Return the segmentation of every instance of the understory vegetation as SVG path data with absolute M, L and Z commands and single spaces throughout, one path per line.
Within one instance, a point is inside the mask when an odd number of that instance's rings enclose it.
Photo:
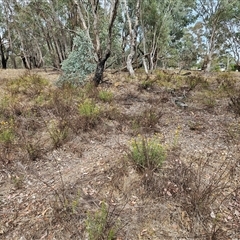
M 238 239 L 240 232 L 240 156 L 239 152 L 240 128 L 240 78 L 238 73 L 217 73 L 213 75 L 202 75 L 195 73 L 186 76 L 164 71 L 157 70 L 150 76 L 145 76 L 140 69 L 134 79 L 123 73 L 114 75 L 109 72 L 104 74 L 110 81 L 102 83 L 97 89 L 90 83 L 80 86 L 75 86 L 69 82 L 58 86 L 51 83 L 46 77 L 29 71 L 13 79 L 1 79 L 0 104 L 0 161 L 1 192 L 0 200 L 1 210 L 0 239 L 87 239 L 91 240 L 140 239 Z M 181 108 L 175 100 L 184 101 L 187 107 Z

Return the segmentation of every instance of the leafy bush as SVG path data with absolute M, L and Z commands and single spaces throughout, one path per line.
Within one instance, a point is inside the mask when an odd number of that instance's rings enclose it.
M 12 143 L 12 142 L 14 139 L 13 122 L 7 122 L 4 121 L 0 122 L 0 142 L 4 144 L 8 144 Z
M 128 155 L 131 160 L 136 164 L 138 170 L 143 171 L 146 169 L 153 170 L 153 171 L 158 170 L 162 165 L 166 158 L 166 150 L 157 137 L 149 138 L 147 138 L 140 136 L 138 138 L 134 139 L 131 143 L 130 151 Z
M 26 73 L 19 77 L 19 78 L 9 81 L 7 85 L 7 91 L 8 91 L 13 95 L 21 94 L 30 97 L 35 97 L 41 93 L 45 87 L 49 84 L 47 80 L 43 78 L 39 75 L 26 72 Z
M 104 203 L 102 203 L 100 208 L 97 212 L 93 213 L 88 213 L 88 216 L 86 221 L 87 229 L 89 240 L 112 240 L 116 239 L 117 232 L 118 228 L 116 221 L 115 220 L 117 219 L 113 219 L 113 215 L 110 211 L 109 207 Z
M 94 57 L 94 49 L 90 39 L 84 30 L 82 30 L 78 32 L 78 34 L 74 39 L 74 44 L 73 42 L 74 47 L 73 51 L 69 54 L 68 58 L 62 62 L 62 66 L 63 74 L 57 81 L 57 85 L 62 85 L 66 83 L 70 83 L 74 85 L 79 85 L 83 84 L 86 80 L 86 77 L 90 74 L 95 70 Z
M 90 99 L 86 99 L 83 103 L 79 105 L 79 111 L 80 115 L 86 117 L 90 119 L 97 117 L 99 113 L 99 109 L 96 105 L 94 101 Z
M 83 103 L 79 105 L 78 110 L 80 117 L 79 121 L 81 122 L 81 128 L 84 130 L 86 130 L 95 126 L 96 126 L 96 124 L 99 119 L 100 114 L 100 110 L 98 106 L 96 106 L 96 103 L 91 99 L 87 98 Z
M 68 134 L 68 130 L 69 130 L 67 125 L 65 121 L 61 121 L 57 123 L 51 121 L 48 127 L 48 131 L 53 142 L 54 147 L 57 148 L 61 146 L 66 138 L 67 138 Z
M 105 90 L 103 90 L 99 92 L 98 96 L 101 101 L 106 102 L 111 102 L 113 98 L 113 93 Z

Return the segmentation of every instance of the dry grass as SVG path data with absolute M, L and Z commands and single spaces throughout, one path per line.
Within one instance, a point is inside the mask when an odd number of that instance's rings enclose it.
M 59 74 L 51 72 L 26 72 L 22 70 L 1 70 L 0 131 L 0 169 L 1 212 L 0 238 L 7 239 L 140 239 L 237 239 L 240 233 L 240 212 L 239 179 L 240 175 L 239 136 L 239 122 L 236 113 L 236 103 L 234 108 L 229 102 L 239 89 L 239 75 L 219 74 L 211 77 L 199 75 L 181 76 L 160 71 L 149 77 L 140 72 L 134 80 L 123 74 L 113 75 L 106 73 L 106 82 L 95 89 L 89 84 L 78 89 L 68 85 L 58 88 L 52 84 Z M 186 93 L 185 100 L 190 107 L 183 109 L 174 104 L 171 93 L 173 89 L 178 94 Z M 141 133 L 142 142 L 133 141 Z M 164 158 L 158 159 L 160 152 Z M 153 139 L 161 139 L 160 143 Z

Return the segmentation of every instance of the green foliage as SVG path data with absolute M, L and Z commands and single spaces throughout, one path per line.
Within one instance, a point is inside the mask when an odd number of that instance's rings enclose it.
M 48 84 L 48 80 L 45 79 L 39 75 L 35 74 L 31 74 L 30 72 L 27 72 L 17 79 L 12 80 L 8 82 L 7 87 L 7 91 L 8 91 L 13 95 L 19 95 L 17 94 L 25 95 L 29 97 L 35 97 L 39 95 L 49 83 Z
M 57 84 L 61 86 L 62 85 L 66 83 L 70 83 L 74 85 L 80 85 L 84 83 L 85 83 L 87 76 L 92 73 L 95 70 L 96 66 L 94 62 L 94 49 L 92 43 L 90 38 L 89 40 L 88 34 L 83 30 L 82 30 L 78 32 L 78 34 L 74 39 L 74 47 L 73 51 L 69 54 L 68 58 L 62 62 L 62 68 L 63 72 L 62 76 L 58 79 Z
M 13 121 L 8 122 L 4 121 L 1 121 L 0 124 L 0 142 L 4 144 L 9 144 L 13 142 L 15 135 L 14 136 L 13 125 Z
M 157 137 L 149 138 L 147 138 L 140 136 L 137 138 L 132 140 L 131 142 L 130 151 L 128 155 L 131 160 L 136 164 L 138 170 L 143 171 L 147 169 L 155 171 L 160 169 L 162 165 L 166 158 L 166 150 Z
M 140 89 L 145 89 L 146 90 L 152 87 L 154 83 L 154 81 L 152 80 L 143 80 L 139 85 L 139 89 L 142 90 Z
M 109 211 L 110 211 L 106 204 L 103 202 L 101 205 L 101 207 L 97 212 L 93 213 L 88 212 L 88 216 L 86 222 L 87 229 L 89 240 L 112 240 L 116 239 L 117 227 L 117 223 L 111 219 L 111 215 Z
M 198 86 L 204 89 L 208 89 L 209 88 L 209 84 L 205 78 L 200 75 L 189 75 L 191 76 L 187 76 L 185 82 L 186 80 L 187 85 L 189 86 L 190 90 L 193 90 Z
M 103 90 L 99 92 L 98 96 L 101 101 L 106 102 L 111 102 L 113 98 L 113 93 L 109 91 Z
M 90 99 L 86 99 L 83 103 L 79 105 L 79 112 L 81 116 L 86 117 L 90 119 L 95 118 L 99 115 L 100 110 L 99 109 L 96 105 L 94 101 Z
M 54 147 L 56 148 L 61 146 L 66 138 L 67 138 L 68 134 L 68 130 L 69 130 L 67 125 L 66 122 L 63 121 L 58 123 L 51 121 L 53 122 L 50 122 L 48 127 L 48 131 L 53 142 Z
M 100 113 L 100 109 L 92 99 L 88 98 L 84 100 L 84 102 L 79 105 L 78 108 L 79 117 L 77 125 L 79 125 L 78 129 L 79 128 L 85 130 L 93 128 L 97 124 L 100 119 L 99 117 L 101 112 Z

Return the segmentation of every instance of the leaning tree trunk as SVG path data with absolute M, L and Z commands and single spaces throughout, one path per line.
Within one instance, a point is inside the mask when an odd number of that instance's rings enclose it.
M 105 55 L 105 57 L 104 58 L 99 60 L 97 64 L 96 70 L 93 78 L 94 85 L 97 86 L 102 82 L 103 76 L 105 65 L 105 64 L 107 60 L 110 56 L 110 51 L 108 51 Z

